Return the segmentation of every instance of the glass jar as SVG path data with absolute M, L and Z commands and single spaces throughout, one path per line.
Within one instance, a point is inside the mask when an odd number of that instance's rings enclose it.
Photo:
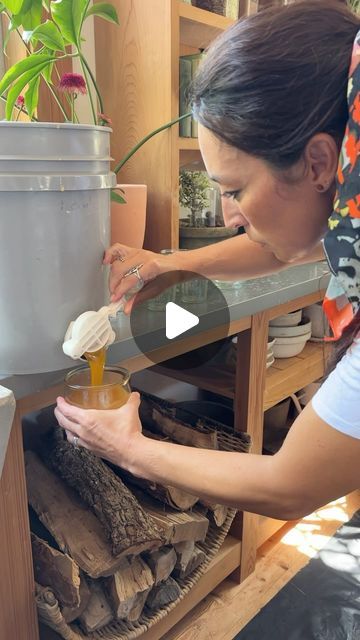
M 65 385 L 64 396 L 67 402 L 73 405 L 86 409 L 117 409 L 124 405 L 127 401 L 131 392 L 129 383 L 130 375 L 129 371 L 123 368 L 114 366 L 104 368 L 104 373 L 102 385 L 91 385 L 90 371 L 89 367 L 85 366 L 71 371 L 65 376 Z

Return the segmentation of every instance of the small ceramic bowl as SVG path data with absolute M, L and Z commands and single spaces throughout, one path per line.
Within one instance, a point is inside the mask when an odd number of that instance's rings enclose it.
M 273 348 L 273 353 L 275 358 L 284 358 L 293 357 L 301 353 L 304 348 L 306 343 L 311 337 L 311 331 L 306 334 L 301 336 L 278 338 Z
M 296 326 L 269 326 L 269 337 L 277 337 L 275 338 L 284 337 L 292 337 L 304 335 L 310 332 L 311 334 L 311 321 L 307 318 L 303 318 L 302 322 Z
M 269 322 L 269 326 L 273 327 L 274 326 L 278 327 L 283 326 L 294 326 L 298 325 L 301 321 L 302 315 L 302 309 L 301 309 L 294 312 L 279 316 L 275 318 Z

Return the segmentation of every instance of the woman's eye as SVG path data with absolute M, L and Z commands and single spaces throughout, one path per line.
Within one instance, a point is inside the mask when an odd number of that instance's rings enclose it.
M 241 192 L 241 190 L 236 190 L 232 191 L 226 191 L 220 194 L 222 198 L 223 197 L 228 199 L 232 199 L 237 200 Z

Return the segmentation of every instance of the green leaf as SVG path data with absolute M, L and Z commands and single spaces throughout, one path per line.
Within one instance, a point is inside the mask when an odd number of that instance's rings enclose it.
M 31 40 L 39 41 L 43 44 L 49 49 L 56 51 L 60 51 L 65 52 L 65 44 L 61 34 L 59 30 L 54 23 L 50 21 L 47 21 L 43 24 L 41 24 L 33 30 Z
M 40 54 L 33 54 L 13 65 L 4 75 L 0 81 L 0 95 L 2 95 L 9 87 L 12 83 L 19 79 L 21 75 L 30 70 L 36 70 L 36 67 L 44 66 L 48 63 L 55 61 L 57 59 L 53 56 Z
M 53 20 L 57 25 L 64 39 L 79 47 L 80 43 L 80 34 L 82 26 L 86 13 L 89 4 L 89 0 L 51 0 L 51 11 Z
M 25 103 L 26 109 L 31 119 L 37 107 L 38 103 L 39 91 L 40 79 L 40 75 L 39 75 L 30 82 L 28 88 L 25 94 Z
M 5 53 L 11 33 L 17 29 L 21 24 L 21 19 L 17 16 L 12 16 L 9 22 L 7 31 L 6 32 L 3 44 L 3 52 Z
M 12 86 L 8 93 L 6 103 L 6 119 L 11 121 L 12 114 L 16 100 L 21 93 L 25 86 L 30 83 L 37 78 L 48 63 L 44 63 L 41 65 L 37 65 L 21 75 L 21 76 Z
M 113 190 L 111 190 L 111 200 L 120 204 L 125 204 L 126 202 L 125 198 L 115 191 Z
M 16 14 L 20 13 L 24 4 L 27 0 L 3 0 L 3 4 L 7 10 L 14 14 Z
M 45 80 L 48 84 L 53 84 L 52 77 L 55 62 L 51 62 L 44 70 L 42 74 Z M 46 48 L 44 48 L 44 52 L 49 53 L 52 55 L 52 51 L 46 50 Z
M 111 4 L 105 3 L 97 3 L 90 7 L 86 13 L 86 17 L 92 15 L 100 17 L 113 23 L 118 25 L 119 22 L 116 10 Z
M 44 8 L 47 12 L 50 12 L 50 0 L 42 0 L 42 4 Z
M 26 31 L 31 31 L 35 29 L 41 23 L 42 15 L 42 0 L 32 0 L 31 2 L 30 9 L 25 13 L 21 12 L 21 18 L 23 29 Z

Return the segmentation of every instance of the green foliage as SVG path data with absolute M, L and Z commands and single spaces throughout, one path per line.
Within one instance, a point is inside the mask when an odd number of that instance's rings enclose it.
M 350 7 L 355 14 L 360 14 L 360 0 L 348 0 L 349 7 Z
M 194 227 L 197 226 L 197 219 L 199 218 L 202 211 L 209 203 L 207 195 L 207 191 L 209 187 L 209 181 L 205 173 L 200 171 L 184 171 L 180 173 L 180 187 L 179 200 L 181 205 L 191 210 L 190 226 Z
M 118 25 L 119 23 L 117 14 L 115 8 L 111 5 L 107 3 L 96 3 L 88 9 L 86 13 L 86 17 L 92 15 L 100 17 L 113 23 Z
M 66 121 L 68 118 L 52 84 L 52 80 L 58 73 L 52 73 L 58 61 L 72 57 L 78 57 L 81 62 L 86 83 L 91 83 L 95 89 L 99 105 L 93 103 L 89 85 L 87 91 L 92 107 L 94 124 L 97 124 L 97 111 L 103 112 L 102 100 L 97 85 L 82 51 L 82 31 L 85 20 L 90 16 L 103 19 L 118 25 L 118 17 L 115 9 L 111 4 L 99 2 L 90 8 L 90 0 L 3 0 L 0 4 L 0 13 L 7 17 L 7 31 L 4 38 L 4 50 L 5 52 L 9 37 L 13 32 L 17 32 L 27 47 L 27 57 L 12 66 L 0 80 L 0 96 L 7 100 L 6 119 L 12 119 L 14 115 L 14 106 L 19 95 L 24 91 L 26 109 L 31 117 L 36 111 L 38 105 L 40 77 L 49 85 L 54 99 L 62 110 Z

